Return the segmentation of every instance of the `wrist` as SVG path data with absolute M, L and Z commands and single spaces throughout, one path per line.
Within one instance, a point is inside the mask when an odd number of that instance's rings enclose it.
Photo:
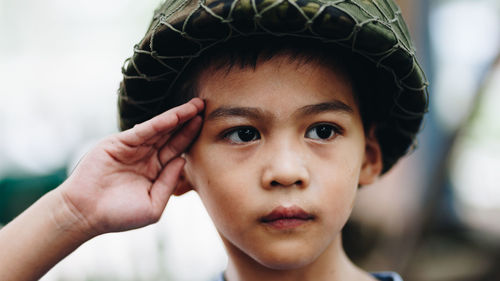
M 64 182 L 60 187 L 51 191 L 48 195 L 50 199 L 53 203 L 49 205 L 51 217 L 50 218 L 54 228 L 56 231 L 77 243 L 80 244 L 98 235 L 93 230 L 87 219 L 85 218 L 67 197 L 64 192 L 64 186 L 69 183 Z
M 85 242 L 93 237 L 83 221 L 70 210 L 62 195 L 59 187 L 46 194 L 7 225 L 0 230 L 0 265 L 4 268 L 9 268 L 9 270 L 0 271 L 0 280 L 37 280 L 58 262 Z

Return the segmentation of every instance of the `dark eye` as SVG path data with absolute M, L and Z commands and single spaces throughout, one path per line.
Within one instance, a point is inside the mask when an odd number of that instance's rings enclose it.
M 224 137 L 234 143 L 242 143 L 254 141 L 260 138 L 260 134 L 259 133 L 255 128 L 249 127 L 242 127 L 230 131 L 225 134 Z
M 330 139 L 334 137 L 338 134 L 340 133 L 340 129 L 337 127 L 333 125 L 327 124 L 320 124 L 314 126 L 309 129 L 308 130 L 305 135 L 306 137 L 311 139 L 326 140 Z

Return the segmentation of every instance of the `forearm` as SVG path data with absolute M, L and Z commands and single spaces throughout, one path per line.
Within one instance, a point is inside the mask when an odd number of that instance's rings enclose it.
M 0 280 L 37 280 L 62 259 L 92 237 L 82 230 L 80 219 L 73 214 L 57 189 L 44 196 L 10 223 L 0 230 Z

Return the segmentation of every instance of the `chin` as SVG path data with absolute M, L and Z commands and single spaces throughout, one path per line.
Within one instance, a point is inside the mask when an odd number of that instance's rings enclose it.
M 292 248 L 287 251 L 267 252 L 257 257 L 254 257 L 255 260 L 263 266 L 270 269 L 277 270 L 292 270 L 301 268 L 310 264 L 316 260 L 319 255 L 314 255 L 295 250 Z

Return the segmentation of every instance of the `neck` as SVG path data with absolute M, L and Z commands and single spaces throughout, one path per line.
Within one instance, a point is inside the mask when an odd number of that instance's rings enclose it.
M 309 264 L 297 268 L 289 269 L 271 269 L 259 263 L 237 248 L 224 241 L 229 257 L 228 266 L 225 275 L 227 281 L 243 281 L 266 280 L 293 281 L 303 281 L 312 280 L 319 281 L 352 280 L 375 280 L 365 272 L 354 265 L 346 255 L 343 249 L 340 235 L 338 235 L 319 257 Z

